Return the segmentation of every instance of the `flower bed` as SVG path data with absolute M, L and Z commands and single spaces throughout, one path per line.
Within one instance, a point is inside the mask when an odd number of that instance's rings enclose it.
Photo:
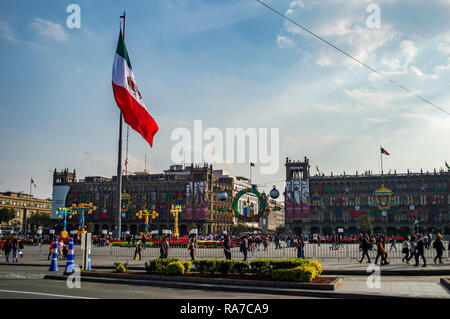
M 220 274 L 222 276 L 238 276 L 234 279 L 242 279 L 246 278 L 261 279 L 280 281 L 311 282 L 322 273 L 322 267 L 318 261 L 310 261 L 306 259 L 293 258 L 291 259 L 261 259 L 255 260 L 249 263 L 245 261 L 204 259 L 195 260 L 193 263 L 200 276 Z M 187 261 L 180 262 L 179 258 L 168 258 L 166 259 L 156 258 L 145 263 L 146 274 L 171 275 L 185 275 L 191 270 L 191 263 Z

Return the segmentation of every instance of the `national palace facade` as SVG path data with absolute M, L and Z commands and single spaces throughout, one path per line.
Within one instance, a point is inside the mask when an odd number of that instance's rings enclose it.
M 345 174 L 325 176 L 318 174 L 311 176 L 309 161 L 305 156 L 304 161 L 294 161 L 286 158 L 286 188 L 285 192 L 286 230 L 293 233 L 332 234 L 340 231 L 347 235 L 357 235 L 361 232 L 358 221 L 361 216 L 366 215 L 370 216 L 372 227 L 371 233 L 395 234 L 402 235 L 411 233 L 413 229 L 413 223 L 417 220 L 421 222 L 414 225 L 414 231 L 425 232 L 441 232 L 450 233 L 450 172 L 444 170 L 429 172 L 404 173 L 374 174 L 369 173 L 350 175 Z

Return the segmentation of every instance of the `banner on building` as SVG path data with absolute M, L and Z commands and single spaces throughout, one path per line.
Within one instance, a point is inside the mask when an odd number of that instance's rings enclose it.
M 188 182 L 186 185 L 185 202 L 185 214 L 184 218 L 187 220 L 192 220 L 193 218 L 193 195 L 192 188 L 193 184 L 192 182 Z
M 50 215 L 51 219 L 61 219 L 57 217 L 56 211 L 61 207 L 65 207 L 66 203 L 66 199 L 68 194 L 70 190 L 70 186 L 55 186 L 53 187 L 52 200 L 52 210 Z
M 292 181 L 288 181 L 290 180 L 286 181 L 286 185 L 285 206 L 285 218 L 293 218 L 293 212 L 294 206 L 293 208 L 294 201 L 292 187 Z
M 208 209 L 207 188 L 206 190 L 207 185 L 206 182 L 194 182 L 194 216 L 195 219 L 207 219 L 208 213 Z

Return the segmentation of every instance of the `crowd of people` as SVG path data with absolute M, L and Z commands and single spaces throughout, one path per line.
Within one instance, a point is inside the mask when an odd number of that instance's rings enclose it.
M 438 233 L 433 241 L 433 234 L 428 234 L 418 233 L 413 235 L 404 236 L 402 244 L 402 254 L 404 255 L 401 262 L 409 264 L 409 262 L 413 257 L 415 260 L 415 266 L 419 266 L 420 258 L 422 261 L 422 267 L 426 267 L 426 259 L 424 255 L 425 249 L 435 249 L 436 255 L 434 259 L 434 263 L 442 263 L 442 256 L 445 249 L 442 239 L 442 235 Z M 380 265 L 389 265 L 388 258 L 389 254 L 393 249 L 397 250 L 396 246 L 397 242 L 396 237 L 392 234 L 390 241 L 391 246 L 388 252 L 387 249 L 388 241 L 386 237 L 380 234 L 372 236 L 361 234 L 359 238 L 359 248 L 362 252 L 362 256 L 359 262 L 362 263 L 366 256 L 369 264 L 371 261 L 368 252 L 371 250 L 376 249 L 377 253 L 375 260 L 375 264 L 378 264 L 378 260 L 380 259 Z M 450 241 L 448 248 L 450 251 Z

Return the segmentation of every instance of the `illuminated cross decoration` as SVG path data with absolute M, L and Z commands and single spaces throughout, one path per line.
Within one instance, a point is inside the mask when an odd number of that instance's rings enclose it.
M 64 238 L 68 237 L 67 236 L 67 232 L 66 228 L 67 222 L 67 217 L 68 215 L 71 220 L 72 216 L 76 214 L 76 212 L 72 211 L 72 207 L 67 208 L 65 207 L 60 207 L 56 212 L 57 217 L 60 218 L 63 216 L 64 216 L 64 228 L 60 235 Z
M 151 217 L 153 221 L 156 217 L 160 216 L 159 215 L 154 209 L 150 214 L 150 211 L 145 209 L 144 210 L 140 210 L 136 215 L 139 219 L 141 219 L 145 218 L 145 231 L 146 235 L 148 233 L 148 229 L 149 219 Z
M 172 203 L 170 211 L 171 213 L 174 217 L 175 222 L 174 225 L 174 232 L 173 236 L 176 238 L 178 238 L 180 234 L 179 235 L 178 226 L 178 214 L 182 212 L 181 205 L 173 205 Z
M 94 203 L 81 203 L 79 204 L 73 204 L 71 208 L 74 212 L 74 214 L 78 214 L 79 211 L 80 215 L 80 230 L 83 234 L 84 230 L 85 227 L 84 222 L 85 224 L 84 213 L 86 210 L 87 214 L 91 214 L 98 208 L 92 204 Z

